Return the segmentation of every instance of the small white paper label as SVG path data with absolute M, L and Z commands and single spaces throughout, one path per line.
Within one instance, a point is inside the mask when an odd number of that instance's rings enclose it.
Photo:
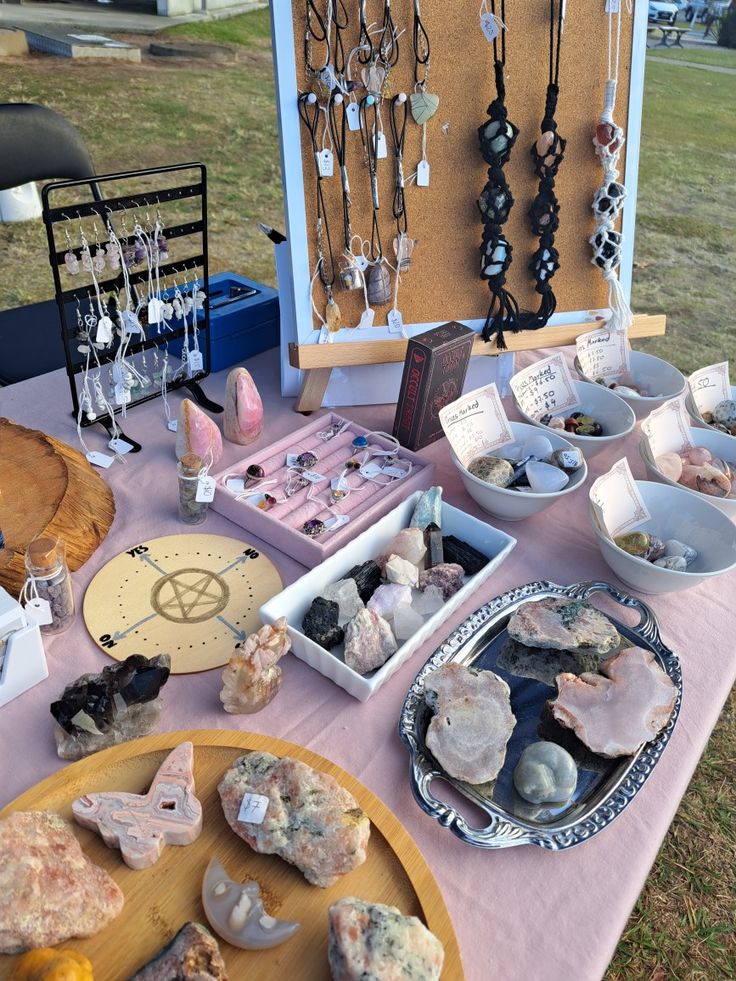
M 29 621 L 39 626 L 52 624 L 53 620 L 50 603 L 44 598 L 37 597 L 29 600 L 24 609 L 27 617 Z
M 357 328 L 372 328 L 374 323 L 375 311 L 369 307 L 363 311 Z
M 350 516 L 345 514 L 338 515 L 335 515 L 325 520 L 324 524 L 327 531 L 333 531 L 346 524 L 350 521 Z
M 618 14 L 620 11 L 620 0 L 606 0 L 605 7 L 605 12 L 607 13 Z
M 126 405 L 130 403 L 132 398 L 130 390 L 126 388 L 123 384 L 120 383 L 115 385 L 114 393 L 115 401 L 118 406 Z
M 245 479 L 241 477 L 231 477 L 224 482 L 227 489 L 236 494 L 242 493 L 245 489 Z
M 496 18 L 491 12 L 486 12 L 480 15 L 480 26 L 484 35 L 489 42 L 493 42 L 499 35 L 499 26 Z
M 361 272 L 365 272 L 369 265 L 367 258 L 361 254 L 354 257 L 355 263 Z
M 403 329 L 404 327 L 402 313 L 397 309 L 391 309 L 388 314 L 388 328 L 390 333 L 403 333 Z
M 691 437 L 689 419 L 684 404 L 683 396 L 678 396 L 652 411 L 648 417 L 641 424 L 642 431 L 648 441 L 650 450 L 654 459 L 665 453 L 671 452 L 680 453 L 693 446 Z
M 293 467 L 297 466 L 298 454 L 287 453 L 286 458 L 286 465 L 289 467 Z
M 375 141 L 375 150 L 377 159 L 382 159 L 386 158 L 388 154 L 387 143 L 385 135 L 380 129 L 376 134 Z
M 262 795 L 251 793 L 246 793 L 243 798 L 239 811 L 237 820 L 241 822 L 255 824 L 261 824 L 265 817 L 269 802 L 269 798 Z
M 328 479 L 328 478 L 324 476 L 317 472 L 310 470 L 303 470 L 300 475 L 309 482 L 314 484 L 319 483 Z
M 711 412 L 720 401 L 732 398 L 729 374 L 729 361 L 721 363 L 702 368 L 690 375 L 688 380 L 693 399 L 701 415 L 705 412 Z
M 105 469 L 110 467 L 114 461 L 114 457 L 108 455 L 97 451 L 91 451 L 86 454 L 86 459 L 92 464 Z
M 123 455 L 133 450 L 133 445 L 129 443 L 125 440 L 119 437 L 113 438 L 108 442 L 108 447 L 120 455 Z
M 465 468 L 474 458 L 488 453 L 514 441 L 514 437 L 495 383 L 476 390 L 449 404 L 440 410 L 439 417 L 441 425 L 456 456 Z
M 127 332 L 131 334 L 139 334 L 141 331 L 141 326 L 137 317 L 132 311 L 124 310 L 121 315 L 123 323 Z
M 420 160 L 416 169 L 416 185 L 419 187 L 428 187 L 430 183 L 430 166 L 428 160 Z
M 377 464 L 373 462 L 366 463 L 359 470 L 360 474 L 367 479 L 373 479 L 383 472 L 382 468 Z
M 325 148 L 318 153 L 318 165 L 320 177 L 329 178 L 333 176 L 334 170 L 334 157 L 332 152 L 329 148 Z
M 210 502 L 214 499 L 215 491 L 215 479 L 210 476 L 203 476 L 198 479 L 197 488 L 195 496 L 195 501 L 201 503 Z
M 545 359 L 536 362 L 519 372 L 511 378 L 510 384 L 519 405 L 523 412 L 536 420 L 548 413 L 558 414 L 563 411 L 578 408 L 580 404 L 573 380 L 570 374 L 564 354 L 560 352 Z
M 623 458 L 591 485 L 590 498 L 602 529 L 612 538 L 625 533 L 650 520 L 651 516 L 639 492 L 629 466 L 627 458 Z
M 200 350 L 194 350 L 189 352 L 188 363 L 188 371 L 190 376 L 203 370 L 203 356 Z
M 123 373 L 122 368 L 117 361 L 113 365 L 112 370 L 112 374 L 113 382 L 117 384 L 122 382 L 123 378 Z
M 148 320 L 149 324 L 160 323 L 163 319 L 163 309 L 164 305 L 162 300 L 158 298 L 153 298 L 149 300 L 148 307 Z
M 382 468 L 382 473 L 398 479 L 406 477 L 409 472 L 407 468 L 402 468 L 389 465 Z
M 605 328 L 600 328 L 579 336 L 576 340 L 577 355 L 584 374 L 593 381 L 603 378 L 613 378 L 628 374 L 630 367 L 630 350 L 627 335 L 624 331 L 612 331 Z
M 347 119 L 347 124 L 350 131 L 358 131 L 360 128 L 360 110 L 357 102 L 350 102 L 346 109 Z
M 178 420 L 172 419 L 167 422 L 167 429 L 172 432 L 177 432 L 178 424 Z
M 331 480 L 331 489 L 337 491 L 347 491 L 349 488 L 349 484 L 344 476 L 340 476 Z
M 112 338 L 113 323 L 110 317 L 106 316 L 102 316 L 98 321 L 95 339 L 97 343 L 107 344 L 111 342 Z

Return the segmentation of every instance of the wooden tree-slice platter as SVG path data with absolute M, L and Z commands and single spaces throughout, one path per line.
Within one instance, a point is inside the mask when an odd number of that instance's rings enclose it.
M 65 543 L 67 563 L 73 572 L 83 565 L 104 539 L 113 521 L 115 508 L 112 490 L 81 453 L 42 432 L 28 429 L 4 418 L 0 418 L 0 527 L 5 537 L 6 547 L 0 551 L 0 584 L 17 596 L 25 578 L 24 554 L 29 542 L 42 535 L 56 536 Z
M 282 589 L 282 581 L 273 563 L 248 543 L 227 537 L 194 533 L 167 536 L 136 544 L 109 561 L 92 580 L 86 591 L 83 610 L 86 626 L 98 646 L 117 661 L 139 652 L 149 657 L 162 653 L 170 654 L 172 674 L 209 670 L 227 663 L 237 643 L 260 626 L 259 607 Z
M 222 940 L 218 941 L 232 981 L 251 978 L 261 981 L 325 981 L 329 976 L 327 954 L 327 909 L 332 902 L 347 895 L 384 903 L 421 918 L 445 946 L 445 981 L 462 981 L 463 973 L 457 940 L 442 896 L 425 858 L 395 815 L 367 788 L 337 765 L 301 746 L 263 735 L 237 731 L 197 730 L 152 735 L 105 750 L 65 768 L 30 789 L 0 812 L 0 819 L 17 810 L 50 810 L 70 821 L 86 854 L 113 876 L 125 895 L 125 905 L 120 916 L 94 937 L 65 943 L 85 954 L 93 964 L 96 980 L 115 981 L 128 977 L 154 955 L 189 919 L 207 924 L 200 896 L 202 878 L 211 856 L 217 855 L 233 881 L 257 880 L 268 914 L 302 923 L 299 932 L 283 945 L 264 951 L 243 951 Z M 294 758 L 331 775 L 353 794 L 372 822 L 367 861 L 326 890 L 309 884 L 298 870 L 277 857 L 257 854 L 229 828 L 222 811 L 216 787 L 225 771 L 242 753 L 257 750 Z M 74 824 L 70 803 L 84 793 L 115 790 L 144 793 L 168 751 L 187 739 L 193 742 L 196 793 L 203 806 L 203 832 L 193 844 L 183 847 L 167 846 L 158 862 L 148 870 L 134 871 L 125 866 L 117 850 L 108 849 L 97 834 Z M 0 974 L 15 958 L 0 956 Z

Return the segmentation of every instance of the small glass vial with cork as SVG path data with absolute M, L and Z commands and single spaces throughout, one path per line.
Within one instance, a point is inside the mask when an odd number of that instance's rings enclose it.
M 26 567 L 31 586 L 30 595 L 48 603 L 51 622 L 39 622 L 40 630 L 46 634 L 56 634 L 65 631 L 72 624 L 75 608 L 71 577 L 66 563 L 64 543 L 52 536 L 43 536 L 34 540 L 28 545 L 25 556 Z
M 187 453 L 180 460 L 177 467 L 179 491 L 179 518 L 184 524 L 196 525 L 205 521 L 208 510 L 208 502 L 197 500 L 199 485 L 203 470 L 203 462 L 199 456 L 193 453 Z

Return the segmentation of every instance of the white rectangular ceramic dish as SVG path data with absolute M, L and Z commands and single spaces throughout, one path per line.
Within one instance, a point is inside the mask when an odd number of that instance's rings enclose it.
M 445 623 L 447 616 L 463 604 L 508 556 L 516 544 L 515 539 L 490 525 L 447 504 L 442 504 L 442 532 L 467 542 L 490 557 L 488 564 L 475 575 L 466 579 L 462 588 L 448 600 L 438 612 L 426 620 L 422 628 L 399 648 L 382 667 L 366 676 L 362 676 L 346 665 L 341 657 L 326 650 L 301 633 L 299 627 L 314 598 L 318 596 L 326 586 L 339 580 L 355 566 L 379 556 L 395 535 L 408 525 L 421 492 L 417 491 L 347 545 L 263 605 L 259 612 L 264 623 L 273 623 L 281 616 L 287 617 L 293 653 L 361 702 L 371 697 L 426 640 Z

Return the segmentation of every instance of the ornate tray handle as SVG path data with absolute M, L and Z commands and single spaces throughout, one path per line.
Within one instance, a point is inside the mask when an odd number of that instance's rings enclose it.
M 618 604 L 635 610 L 639 615 L 639 622 L 631 630 L 642 639 L 651 645 L 664 658 L 677 657 L 664 645 L 654 613 L 649 606 L 637 598 L 621 592 L 608 583 L 591 581 L 576 584 L 565 589 L 565 595 L 583 600 L 587 600 L 596 593 L 600 592 L 610 597 Z

